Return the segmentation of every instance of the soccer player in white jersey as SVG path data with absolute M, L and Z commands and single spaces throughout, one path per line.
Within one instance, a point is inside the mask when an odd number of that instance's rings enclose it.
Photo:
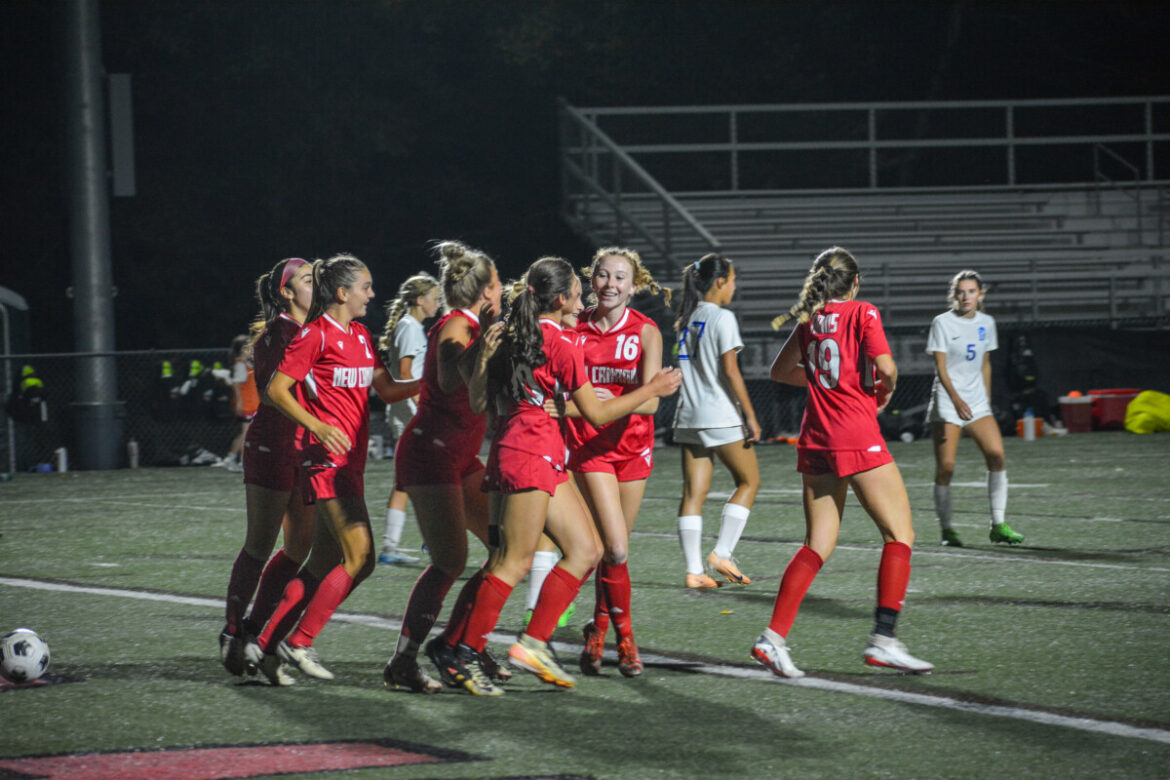
M 441 305 L 439 282 L 431 274 L 419 273 L 409 278 L 400 285 L 397 296 L 386 308 L 387 322 L 378 344 L 388 370 L 398 379 L 422 379 L 427 342 L 423 321 L 436 315 Z M 419 558 L 408 554 L 399 549 L 406 518 L 407 492 L 394 487 L 388 500 L 386 522 L 379 562 L 385 564 L 411 564 L 419 562 Z M 396 443 L 417 411 L 417 396 L 386 406 L 386 418 Z
M 686 566 L 685 585 L 690 588 L 714 588 L 719 584 L 704 571 L 701 554 L 702 510 L 710 486 L 715 456 L 728 468 L 736 484 L 735 490 L 723 508 L 718 542 L 706 560 L 707 567 L 734 584 L 747 585 L 752 581 L 740 571 L 732 555 L 745 526 L 760 485 L 758 462 L 752 445 L 762 433 L 736 360 L 743 345 L 735 315 L 725 308 L 735 293 L 735 271 L 729 258 L 711 252 L 686 268 L 683 274 L 683 297 L 675 327 L 682 384 L 674 420 L 674 441 L 682 447 L 684 487 L 678 515 L 678 531 Z
M 990 541 L 1019 545 L 1025 537 L 1011 529 L 1004 519 L 1008 487 L 1002 438 L 990 406 L 992 373 L 989 353 L 998 348 L 995 320 L 983 311 L 985 288 L 979 273 L 965 269 L 954 276 L 949 287 L 950 310 L 933 319 L 926 351 L 934 357 L 936 370 L 927 415 L 931 428 L 936 464 L 933 498 L 942 533 L 942 545 L 959 547 L 964 546 L 952 525 L 952 503 L 950 487 L 959 438 L 966 431 L 984 455 L 988 471 L 987 484 L 991 516 Z

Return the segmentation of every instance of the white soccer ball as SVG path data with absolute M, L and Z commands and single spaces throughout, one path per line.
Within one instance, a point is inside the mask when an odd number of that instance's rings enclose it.
M 0 675 L 14 683 L 27 683 L 37 680 L 45 674 L 50 665 L 50 651 L 46 642 L 35 632 L 26 628 L 19 628 L 0 637 Z

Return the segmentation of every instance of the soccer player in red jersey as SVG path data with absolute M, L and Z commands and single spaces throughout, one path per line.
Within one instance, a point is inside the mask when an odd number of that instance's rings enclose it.
M 590 676 L 600 673 L 605 638 L 611 619 L 618 639 L 619 671 L 628 678 L 642 674 L 643 668 L 633 636 L 631 612 L 631 586 L 627 563 L 629 538 L 642 502 L 646 480 L 653 466 L 654 420 L 659 398 L 651 397 L 627 416 L 599 429 L 580 417 L 570 404 L 566 435 L 570 450 L 569 467 L 597 526 L 605 551 L 597 570 L 594 617 L 583 629 L 585 644 L 579 663 L 582 672 Z M 628 248 L 609 247 L 599 250 L 585 273 L 597 303 L 581 315 L 574 335 L 582 351 L 588 375 L 599 400 L 606 401 L 641 386 L 662 369 L 662 335 L 653 320 L 628 306 L 631 296 L 642 290 L 662 291 L 642 264 L 638 253 Z
M 320 582 L 306 569 L 288 583 L 280 603 L 254 643 L 247 647 L 248 656 L 275 685 L 286 684 L 290 680 L 279 667 L 282 660 L 321 680 L 334 677 L 318 660 L 311 643 L 342 601 L 373 569 L 376 562 L 369 518 L 364 497 L 364 472 L 368 443 L 370 387 L 387 403 L 411 396 L 418 391 L 418 380 L 395 381 L 380 361 L 371 333 L 356 319 L 364 315 L 374 295 L 369 269 L 356 257 L 342 254 L 314 264 L 314 301 L 306 323 L 292 340 L 266 392 L 271 403 L 302 428 L 301 448 L 306 468 L 301 484 L 316 507 L 316 535 L 323 547 L 328 538 L 341 550 L 342 559 Z M 295 383 L 303 383 L 304 396 L 301 402 L 291 393 Z M 285 632 L 304 604 L 304 611 L 293 631 Z
M 491 492 L 492 521 L 500 530 L 500 550 L 492 556 L 481 577 L 468 582 L 461 597 L 470 593 L 473 605 L 460 637 L 440 637 L 426 649 L 445 677 L 476 695 L 498 695 L 502 692 L 484 671 L 478 659 L 512 589 L 526 575 L 543 531 L 548 533 L 563 551 L 563 557 L 546 579 L 528 627 L 508 652 L 512 663 L 557 686 L 572 687 L 576 682 L 560 667 L 547 644 L 556 623 L 602 555 L 601 543 L 584 502 L 565 471 L 565 445 L 559 422 L 544 410 L 544 400 L 567 391 L 584 419 L 599 427 L 631 413 L 648 399 L 672 394 L 679 384 L 676 370 L 662 371 L 645 384 L 608 401 L 599 401 L 588 378 L 581 353 L 559 324 L 564 313 L 576 310 L 582 288 L 569 262 L 559 258 L 542 258 L 532 265 L 525 276 L 525 289 L 512 304 L 499 350 L 495 350 L 496 334 L 484 337 L 489 364 L 478 363 L 470 383 L 473 410 L 502 397 L 504 408 L 489 459 L 484 487 Z
M 226 625 L 220 637 L 221 661 L 231 674 L 242 675 L 247 668 L 243 650 L 271 615 L 287 583 L 294 577 L 310 550 L 313 535 L 312 508 L 305 505 L 296 487 L 299 473 L 298 426 L 269 404 L 262 404 L 248 428 L 243 447 L 243 466 L 247 514 L 246 539 L 233 565 L 226 598 Z M 256 291 L 262 314 L 252 326 L 252 357 L 257 386 L 262 392 L 276 371 L 286 349 L 305 321 L 314 295 L 312 265 L 300 258 L 283 259 L 257 280 Z M 269 560 L 279 532 L 283 527 L 284 539 L 282 549 Z M 256 600 L 248 617 L 243 617 L 255 592 Z
M 814 261 L 796 305 L 772 323 L 777 329 L 793 317 L 799 321 L 770 368 L 772 380 L 809 388 L 798 445 L 797 469 L 802 475 L 806 530 L 805 542 L 785 569 L 769 625 L 752 648 L 752 657 L 781 677 L 796 678 L 804 674 L 792 661 L 785 641 L 801 602 L 821 566 L 836 546 L 847 490 L 851 486 L 860 503 L 874 521 L 884 541 L 879 570 L 874 628 L 862 657 L 867 664 L 915 673 L 929 673 L 934 665 L 912 656 L 895 636 L 895 624 L 903 606 L 909 580 L 911 547 L 914 537 L 909 500 L 899 471 L 886 447 L 875 416 L 890 401 L 898 375 L 875 305 L 856 299 L 861 278 L 854 257 L 837 246 L 823 251 Z
M 502 287 L 494 262 L 484 253 L 452 240 L 437 245 L 444 313 L 428 334 L 417 412 L 403 431 L 395 451 L 396 487 L 409 495 L 431 558 L 411 590 L 395 652 L 383 671 L 386 685 L 430 694 L 443 687 L 423 672 L 417 664 L 418 650 L 436 621 L 449 588 L 465 569 L 468 555 L 467 530 L 473 532 L 487 547 L 489 516 L 487 498 L 480 489 L 484 469 L 478 455 L 486 430 L 485 414 L 471 412 L 465 374 L 478 351 L 473 347 L 486 323 L 499 309 Z M 466 600 L 454 606 L 448 624 L 458 623 L 471 605 Z

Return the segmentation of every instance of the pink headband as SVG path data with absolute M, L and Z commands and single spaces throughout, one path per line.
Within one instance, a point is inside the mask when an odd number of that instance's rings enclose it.
M 282 288 L 287 285 L 289 281 L 298 268 L 308 263 L 303 258 L 290 258 L 286 263 L 282 273 L 281 282 L 278 289 Z

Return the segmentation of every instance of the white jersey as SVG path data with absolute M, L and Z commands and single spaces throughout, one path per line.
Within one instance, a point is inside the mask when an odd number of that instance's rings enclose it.
M 986 353 L 998 349 L 996 324 L 993 317 L 977 310 L 969 319 L 949 311 L 939 315 L 933 320 L 926 349 L 927 354 L 944 353 L 947 374 L 956 392 L 971 409 L 975 418 L 990 414 L 990 403 L 984 383 L 982 371 Z M 928 421 L 942 420 L 961 425 L 950 398 L 936 375 L 932 387 Z
M 734 395 L 721 369 L 721 356 L 728 352 L 742 350 L 743 344 L 735 315 L 730 311 L 705 301 L 698 304 L 678 338 L 678 355 L 681 384 L 673 427 L 691 429 L 724 428 L 743 425 L 743 419 Z
M 425 355 L 427 344 L 426 332 L 421 322 L 408 313 L 404 313 L 396 324 L 386 353 L 386 366 L 395 379 L 421 379 L 423 372 Z M 392 404 L 387 411 L 387 421 L 392 427 L 396 437 L 400 435 L 405 426 L 417 411 L 417 405 L 412 396 Z M 411 357 L 411 377 L 397 376 L 401 359 Z

